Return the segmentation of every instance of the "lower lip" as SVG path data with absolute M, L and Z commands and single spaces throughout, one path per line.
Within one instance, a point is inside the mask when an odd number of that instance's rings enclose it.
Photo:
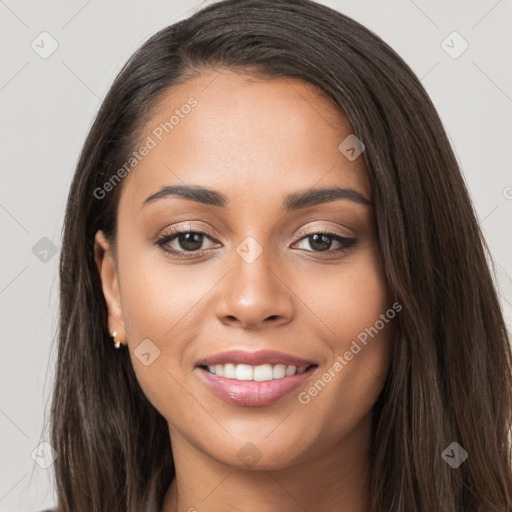
M 313 365 L 303 373 L 267 381 L 241 381 L 218 376 L 209 372 L 203 368 L 197 368 L 200 376 L 203 380 L 218 397 L 230 403 L 240 406 L 258 407 L 272 404 L 287 395 L 300 386 L 308 379 L 317 367 Z

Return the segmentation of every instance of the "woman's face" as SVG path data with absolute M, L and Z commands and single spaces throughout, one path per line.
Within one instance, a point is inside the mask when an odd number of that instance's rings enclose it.
M 145 395 L 168 422 L 174 451 L 190 450 L 231 466 L 278 469 L 311 459 L 320 453 L 368 441 L 371 409 L 381 391 L 388 368 L 394 316 L 383 275 L 371 198 L 371 189 L 362 155 L 356 159 L 358 148 L 350 138 L 338 147 L 353 132 L 348 121 L 326 97 L 311 85 L 295 79 L 261 80 L 224 70 L 207 72 L 166 92 L 148 125 L 136 157 L 138 163 L 123 180 L 118 212 L 117 265 L 101 232 L 96 237 L 97 250 L 107 250 L 99 262 L 111 329 L 127 342 L 134 370 Z M 174 228 L 189 235 L 175 235 Z M 170 187 L 181 187 L 183 195 Z

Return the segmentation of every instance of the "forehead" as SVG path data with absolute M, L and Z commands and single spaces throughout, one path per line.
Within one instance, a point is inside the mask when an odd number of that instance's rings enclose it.
M 277 201 L 285 194 L 299 189 L 335 185 L 353 188 L 370 198 L 371 192 L 363 158 L 350 161 L 338 149 L 339 144 L 353 132 L 350 124 L 339 108 L 321 91 L 305 81 L 292 78 L 262 79 L 223 69 L 208 71 L 166 91 L 155 105 L 152 116 L 146 125 L 140 142 L 138 162 L 125 179 L 122 195 L 128 205 L 142 204 L 143 199 L 163 185 L 180 184 L 200 185 L 223 191 L 230 197 L 230 204 L 246 204 L 248 197 L 264 197 L 270 201 L 275 194 Z M 151 149 L 142 152 L 144 146 Z

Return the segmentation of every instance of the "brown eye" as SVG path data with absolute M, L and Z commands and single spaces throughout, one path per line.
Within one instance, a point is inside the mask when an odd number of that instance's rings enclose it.
M 310 248 L 312 248 L 307 252 L 324 252 L 328 251 L 331 253 L 338 253 L 343 251 L 356 244 L 358 239 L 341 236 L 335 233 L 325 232 L 315 232 L 304 237 L 300 240 L 307 240 Z M 337 249 L 330 251 L 334 241 L 336 242 L 341 246 Z
M 189 228 L 174 228 L 157 239 L 154 243 L 165 251 L 179 257 L 187 257 L 187 253 L 194 255 L 194 253 L 199 253 L 204 250 L 203 243 L 206 239 L 213 240 L 213 238 L 206 233 L 201 231 L 193 231 Z

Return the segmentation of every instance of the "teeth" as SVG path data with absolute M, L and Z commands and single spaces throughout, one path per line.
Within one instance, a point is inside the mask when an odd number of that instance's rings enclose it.
M 210 373 L 227 378 L 243 381 L 267 381 L 275 379 L 279 379 L 298 374 L 304 373 L 309 366 L 298 367 L 281 364 L 274 365 L 266 364 L 254 366 L 243 364 L 236 365 L 231 363 L 222 365 L 220 364 L 208 366 Z
M 275 380 L 276 379 L 284 378 L 286 373 L 286 366 L 282 364 L 278 365 L 274 366 L 272 370 L 272 376 Z
M 288 376 L 294 375 L 296 373 L 297 367 L 295 366 L 287 366 L 286 368 L 285 375 Z
M 251 365 L 240 364 L 236 366 L 235 372 L 235 376 L 236 380 L 242 380 L 244 381 L 253 380 L 254 374 L 254 369 Z
M 254 380 L 257 381 L 263 381 L 272 380 L 273 376 L 273 369 L 271 365 L 270 364 L 267 364 L 263 365 L 254 367 Z
M 230 378 L 235 379 L 236 377 L 236 366 L 233 364 L 225 364 L 224 367 L 223 376 L 227 378 Z

